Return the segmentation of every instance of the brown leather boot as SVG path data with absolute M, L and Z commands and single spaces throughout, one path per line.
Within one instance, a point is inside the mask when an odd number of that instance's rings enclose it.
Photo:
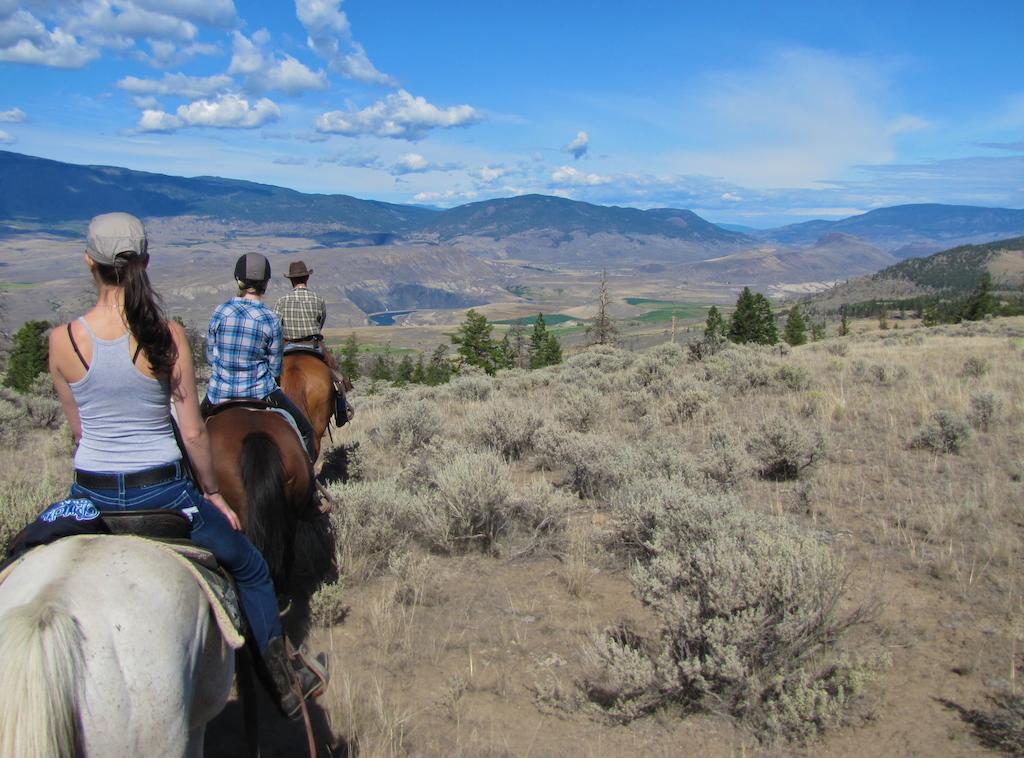
M 298 718 L 301 713 L 301 703 L 303 698 L 310 699 L 323 693 L 326 688 L 328 677 L 326 667 L 326 662 L 292 651 L 284 636 L 271 639 L 263 653 L 263 660 L 270 677 L 278 704 L 284 714 L 291 719 Z

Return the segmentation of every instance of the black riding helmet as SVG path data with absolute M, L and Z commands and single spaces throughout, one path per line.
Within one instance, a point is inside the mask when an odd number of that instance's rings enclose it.
M 237 260 L 234 271 L 234 277 L 240 289 L 255 289 L 261 292 L 265 291 L 267 284 L 271 277 L 271 269 L 268 259 L 260 253 L 249 253 L 242 256 Z

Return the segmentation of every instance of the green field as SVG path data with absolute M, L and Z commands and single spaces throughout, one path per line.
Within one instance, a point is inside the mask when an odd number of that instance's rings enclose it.
M 708 306 L 699 304 L 634 297 L 624 299 L 627 304 L 637 306 L 653 306 L 652 310 L 635 317 L 623 320 L 644 323 L 657 323 L 671 321 L 673 314 L 680 320 L 699 318 L 703 318 Z
M 578 318 L 562 314 L 549 314 L 545 313 L 543 315 L 546 326 L 551 326 L 560 324 L 571 321 L 578 321 Z M 503 325 L 513 325 L 532 326 L 536 320 L 536 316 L 527 316 L 514 319 L 507 319 L 495 321 L 492 323 Z

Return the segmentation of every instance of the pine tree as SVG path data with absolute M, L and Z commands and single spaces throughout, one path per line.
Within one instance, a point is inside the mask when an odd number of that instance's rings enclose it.
M 997 303 L 991 293 L 992 287 L 992 278 L 990 273 L 986 271 L 982 275 L 977 286 L 965 303 L 961 316 L 965 320 L 974 321 L 982 319 L 995 312 Z
M 424 362 L 424 358 L 422 353 L 420 353 L 413 371 L 411 379 L 411 383 L 418 384 L 425 384 L 427 380 L 426 368 Z
M 22 325 L 14 335 L 8 363 L 4 386 L 13 388 L 20 392 L 27 392 L 38 375 L 48 370 L 48 343 L 45 335 L 51 325 L 46 321 L 32 320 Z
M 516 367 L 516 354 L 509 337 L 509 333 L 506 332 L 501 341 L 497 344 L 496 355 L 496 367 L 500 369 L 510 369 Z
M 541 368 L 546 366 L 547 336 L 546 325 L 542 313 L 538 313 L 530 339 L 529 354 L 529 365 L 531 369 Z
M 426 383 L 431 386 L 447 383 L 451 376 L 451 366 L 447 357 L 448 347 L 441 343 L 433 352 L 431 356 L 430 362 L 426 369 Z
M 617 329 L 608 314 L 608 307 L 610 300 L 607 284 L 607 271 L 603 270 L 599 288 L 598 301 L 598 312 L 591 324 L 587 326 L 586 333 L 590 340 L 590 344 L 614 344 L 617 333 Z
M 763 294 L 758 293 L 753 296 L 754 328 L 754 337 L 750 341 L 766 345 L 775 345 L 779 340 L 778 331 L 770 303 Z
M 359 345 L 355 334 L 351 333 L 344 343 L 341 352 L 341 359 L 339 363 L 339 371 L 352 382 L 360 376 L 359 351 Z
M 726 328 L 725 323 L 720 312 L 716 306 L 711 306 L 706 317 L 703 341 L 707 350 L 712 353 L 716 352 L 724 342 L 726 338 Z
M 745 287 L 737 299 L 736 306 L 731 318 L 727 336 L 732 342 L 743 344 L 756 340 L 757 326 L 757 315 L 754 308 L 754 297 L 749 288 Z
M 375 381 L 388 381 L 392 380 L 394 373 L 394 366 L 389 351 L 377 354 L 372 367 L 370 377 Z
M 410 355 L 405 354 L 400 361 L 394 373 L 394 381 L 399 384 L 406 384 L 412 381 L 414 370 L 414 365 Z
M 465 321 L 461 324 L 456 334 L 451 336 L 452 343 L 459 345 L 458 352 L 467 364 L 480 367 L 489 374 L 494 374 L 497 367 L 497 346 L 491 336 L 493 326 L 484 315 L 477 313 L 473 308 L 467 312 Z
M 798 305 L 794 304 L 787 314 L 787 319 L 784 331 L 784 338 L 785 342 L 792 346 L 798 346 L 807 343 L 806 325 Z
M 545 343 L 544 354 L 544 366 L 557 365 L 562 362 L 562 353 L 560 344 L 556 336 L 552 333 L 548 333 Z
M 847 314 L 846 314 L 844 310 L 841 314 L 840 324 L 838 334 L 840 337 L 848 336 L 850 332 Z
M 824 321 L 820 321 L 813 324 L 811 328 L 811 339 L 815 342 L 825 339 L 827 333 L 826 330 L 826 324 Z

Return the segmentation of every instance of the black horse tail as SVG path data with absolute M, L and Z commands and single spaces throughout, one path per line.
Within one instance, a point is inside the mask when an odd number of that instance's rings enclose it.
M 242 478 L 246 491 L 249 507 L 246 528 L 246 533 L 250 540 L 263 555 L 279 592 L 285 592 L 287 542 L 291 531 L 285 515 L 285 482 L 283 462 L 278 446 L 268 434 L 261 432 L 252 432 L 243 441 L 241 460 Z

